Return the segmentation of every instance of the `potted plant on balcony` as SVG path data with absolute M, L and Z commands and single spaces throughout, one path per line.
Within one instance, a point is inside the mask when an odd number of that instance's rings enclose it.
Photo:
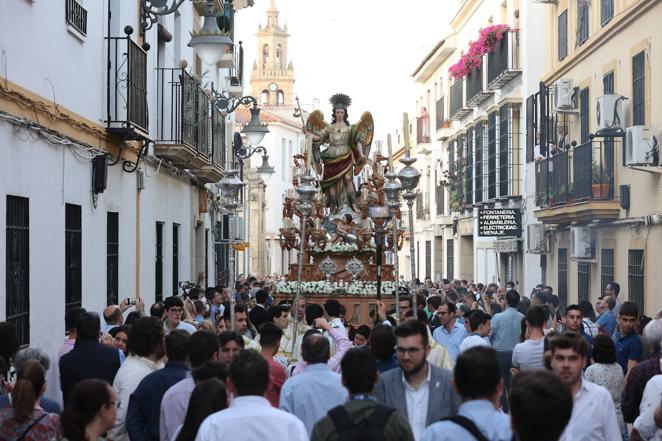
M 608 193 L 609 189 L 609 181 L 610 177 L 607 171 L 605 166 L 597 162 L 592 162 L 592 195 L 594 199 L 600 199 L 606 197 Z

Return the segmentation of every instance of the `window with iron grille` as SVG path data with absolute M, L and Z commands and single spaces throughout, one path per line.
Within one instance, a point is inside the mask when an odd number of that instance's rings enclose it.
M 614 0 L 601 0 L 601 25 L 603 26 L 607 24 L 613 17 L 614 11 Z
M 529 163 L 534 161 L 534 151 L 537 144 L 536 133 L 537 99 L 537 95 L 533 94 L 527 98 L 526 105 L 526 161 Z
M 511 136 L 509 128 L 510 128 L 510 106 L 504 106 L 499 109 L 500 114 L 499 123 L 499 192 L 500 196 L 507 196 L 509 193 L 509 166 L 510 138 Z
M 424 214 L 423 197 L 423 193 L 420 192 L 416 194 L 416 219 L 421 220 L 425 218 Z
M 426 261 L 425 278 L 430 280 L 431 276 L 432 261 L 431 258 L 431 243 L 433 243 L 429 240 L 425 242 L 425 257 Z
M 589 115 L 590 112 L 589 107 L 589 87 L 581 89 L 580 94 L 580 114 L 581 136 L 581 145 L 589 141 L 590 126 Z
M 645 59 L 646 53 L 643 51 L 634 56 L 632 60 L 633 82 L 633 101 L 633 125 L 645 125 Z
M 497 195 L 497 116 L 496 112 L 491 112 L 488 116 L 488 192 L 488 199 L 494 199 Z
M 72 204 L 65 204 L 65 306 L 66 310 L 73 307 L 80 307 L 82 303 L 82 229 L 81 206 Z
M 567 277 L 568 265 L 567 248 L 558 248 L 558 284 L 557 291 L 559 298 L 560 303 L 567 306 L 568 299 L 567 294 Z
M 479 203 L 483 201 L 483 146 L 484 126 L 483 122 L 478 122 L 475 127 L 474 140 L 475 151 L 474 156 L 475 191 L 474 196 L 475 203 Z
M 444 213 L 445 200 L 444 199 L 444 186 L 440 183 L 437 170 L 435 170 L 435 191 L 436 213 L 438 215 L 443 215 Z
M 119 279 L 118 275 L 119 257 L 119 216 L 117 212 L 107 212 L 107 266 L 106 270 L 107 280 L 107 305 L 115 305 L 119 304 L 118 299 L 118 283 Z
M 590 7 L 589 0 L 578 0 L 577 7 L 578 7 L 577 26 L 577 46 L 581 45 L 589 38 L 589 34 Z
M 473 172 L 474 160 L 473 153 L 474 133 L 475 133 L 474 129 L 469 129 L 467 134 L 466 141 L 466 169 L 465 176 L 466 198 L 466 205 L 472 205 L 474 197 L 473 186 Z
M 173 258 L 172 265 L 173 263 L 172 269 L 173 295 L 177 295 L 179 282 L 178 276 L 179 270 L 179 232 L 180 225 L 176 223 L 173 223 L 173 244 L 172 252 Z
M 460 207 L 465 207 L 465 197 L 464 186 L 465 188 L 464 176 L 466 169 L 466 165 L 464 157 L 465 153 L 464 151 L 465 145 L 466 140 L 464 136 L 460 136 L 457 141 L 456 149 L 456 171 L 458 178 L 456 184 L 456 192 L 458 203 Z
M 590 301 L 590 264 L 585 262 L 578 262 L 578 302 L 581 302 L 583 300 Z
M 604 75 L 603 78 L 603 93 L 606 94 L 613 94 L 614 92 L 614 71 L 612 70 Z
M 644 302 L 645 296 L 644 252 L 642 249 L 633 249 L 628 251 L 628 284 L 629 300 L 635 303 L 638 307 L 639 312 L 643 314 L 645 306 Z
M 604 293 L 607 285 L 613 281 L 614 277 L 614 249 L 601 249 L 601 293 Z
M 436 130 L 440 130 L 444 126 L 445 116 L 444 101 L 444 97 L 441 97 L 436 103 Z
M 558 57 L 559 61 L 563 60 L 567 56 L 568 52 L 568 15 L 568 11 L 566 10 L 558 16 Z
M 29 296 L 30 292 L 29 277 L 29 198 L 7 195 L 6 200 L 6 298 L 6 321 L 14 326 L 16 330 L 20 346 L 30 344 L 30 305 Z
M 87 10 L 79 3 L 75 0 L 65 0 L 66 17 L 66 21 L 79 32 L 83 35 L 86 35 L 87 31 Z
M 446 278 L 452 280 L 454 275 L 454 239 L 447 239 L 446 244 Z
M 155 261 L 155 301 L 158 302 L 163 300 L 163 230 L 164 222 L 156 222 L 156 238 Z

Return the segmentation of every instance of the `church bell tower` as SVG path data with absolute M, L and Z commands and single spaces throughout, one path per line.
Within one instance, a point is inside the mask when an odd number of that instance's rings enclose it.
M 288 30 L 287 25 L 279 26 L 279 12 L 276 8 L 275 1 L 271 0 L 270 4 L 267 10 L 267 21 L 265 26 L 259 25 L 257 33 L 257 59 L 254 63 L 252 71 L 251 84 L 252 95 L 257 98 L 261 106 L 268 107 L 293 107 L 293 100 L 294 70 L 291 60 L 289 63 L 287 58 Z

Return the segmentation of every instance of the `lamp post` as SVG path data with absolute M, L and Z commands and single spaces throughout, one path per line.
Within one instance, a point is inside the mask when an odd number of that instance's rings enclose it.
M 306 241 L 305 226 L 306 228 L 306 219 L 310 214 L 314 206 L 314 198 L 317 192 L 316 188 L 312 184 L 316 179 L 310 175 L 310 170 L 308 169 L 305 175 L 300 177 L 301 183 L 296 190 L 298 195 L 298 207 L 300 214 L 300 241 L 298 257 L 297 282 L 297 288 L 294 300 L 292 306 L 292 311 L 294 311 L 294 323 L 292 341 L 292 355 L 294 358 L 297 336 L 298 326 L 300 318 L 299 315 L 299 304 L 302 291 L 302 271 Z
M 412 158 L 410 155 L 408 144 L 405 157 L 399 160 L 406 166 L 397 174 L 404 192 L 403 197 L 407 201 L 409 217 L 408 221 L 409 225 L 409 234 L 411 262 L 411 280 L 414 280 L 416 272 L 414 239 L 413 212 L 413 205 L 417 195 L 414 191 L 418 184 L 421 175 L 419 171 L 412 167 L 412 164 L 416 162 L 416 158 Z M 416 300 L 416 296 L 412 294 L 412 305 L 415 312 L 417 309 Z
M 235 227 L 235 212 L 240 205 L 239 198 L 239 193 L 245 184 L 239 179 L 237 170 L 228 170 L 220 181 L 220 185 L 223 198 L 222 206 L 229 214 L 229 246 L 230 250 L 228 259 L 229 275 L 228 287 L 230 292 L 230 317 L 232 330 L 235 330 L 235 314 L 236 294 L 234 285 L 235 283 L 235 267 L 234 249 Z
M 191 39 L 188 44 L 196 53 L 204 63 L 210 66 L 215 66 L 229 48 L 234 44 L 231 38 L 233 24 L 232 19 L 226 20 L 223 24 L 224 29 L 219 28 L 217 17 L 213 0 L 207 0 L 203 24 L 200 30 L 191 33 Z M 175 12 L 183 4 L 184 0 L 174 0 L 172 4 L 168 6 L 168 0 L 141 0 L 141 29 L 143 34 L 158 22 L 158 17 L 168 15 Z M 227 0 L 223 3 L 224 15 L 230 18 L 233 5 L 231 1 Z
M 400 207 L 400 195 L 402 188 L 401 184 L 396 179 L 398 176 L 392 168 L 384 176 L 389 180 L 384 185 L 383 189 L 387 199 L 387 204 L 391 212 L 391 224 L 393 239 L 393 259 L 394 267 L 395 289 L 396 315 L 396 321 L 399 325 L 399 316 L 400 312 L 399 301 L 399 274 L 398 249 L 397 245 L 398 239 L 398 230 L 397 213 Z

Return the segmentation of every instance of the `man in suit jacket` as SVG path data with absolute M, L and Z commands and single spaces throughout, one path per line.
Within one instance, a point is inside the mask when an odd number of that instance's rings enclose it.
M 61 386 L 64 404 L 66 407 L 73 387 L 79 382 L 86 379 L 95 378 L 104 380 L 112 385 L 120 364 L 118 350 L 99 343 L 100 327 L 100 318 L 95 312 L 86 312 L 79 315 L 76 322 L 77 339 L 74 349 L 61 357 L 59 363 Z
M 260 290 L 256 292 L 256 306 L 252 308 L 248 315 L 251 322 L 259 332 L 260 327 L 267 319 L 266 302 L 268 298 L 268 293 L 264 290 L 260 289 Z
M 426 326 L 417 320 L 410 319 L 401 323 L 395 330 L 396 340 L 396 351 L 400 367 L 385 372 L 376 386 L 375 391 L 377 398 L 380 402 L 401 412 L 409 421 L 415 439 L 419 439 L 425 427 L 442 419 L 457 413 L 461 400 L 451 386 L 452 376 L 451 372 L 428 363 L 427 359 L 430 349 L 428 334 Z

